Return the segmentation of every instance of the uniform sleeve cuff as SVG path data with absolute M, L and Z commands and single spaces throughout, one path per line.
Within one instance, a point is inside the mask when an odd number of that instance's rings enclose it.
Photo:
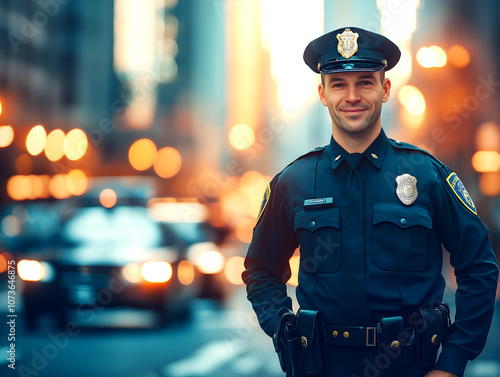
M 464 372 L 468 362 L 470 358 L 470 353 L 452 345 L 448 345 L 443 347 L 442 351 L 438 359 L 435 369 L 442 370 L 456 375 L 459 377 L 463 377 Z

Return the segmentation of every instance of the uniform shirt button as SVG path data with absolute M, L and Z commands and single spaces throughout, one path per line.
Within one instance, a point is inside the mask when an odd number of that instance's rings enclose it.
M 398 145 L 402 145 L 404 143 L 402 141 L 398 140 L 397 140 L 394 142 Z
M 402 223 L 400 224 L 404 224 L 403 225 L 407 223 L 407 220 L 405 218 L 401 218 L 400 222 Z
M 316 224 L 315 221 L 311 221 L 310 224 L 311 229 L 313 226 L 314 228 Z

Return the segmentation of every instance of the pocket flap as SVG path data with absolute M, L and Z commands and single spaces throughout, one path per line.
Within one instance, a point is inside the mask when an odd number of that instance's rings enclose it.
M 300 210 L 295 213 L 294 226 L 294 231 L 300 228 L 302 228 L 313 232 L 323 227 L 330 227 L 339 228 L 339 210 L 338 206 L 333 208 L 326 208 L 311 210 Z
M 321 312 L 312 310 L 300 310 L 297 317 L 299 330 L 299 335 L 301 339 L 301 343 L 303 351 L 310 352 L 315 341 L 317 341 L 316 336 L 319 336 L 317 331 L 322 331 L 323 334 L 325 330 L 320 328 L 322 323 Z
M 384 222 L 390 222 L 402 228 L 406 228 L 412 226 L 421 226 L 430 229 L 432 228 L 432 220 L 426 208 L 417 206 L 406 206 L 402 204 L 394 203 L 374 203 L 373 208 L 373 221 L 375 225 Z

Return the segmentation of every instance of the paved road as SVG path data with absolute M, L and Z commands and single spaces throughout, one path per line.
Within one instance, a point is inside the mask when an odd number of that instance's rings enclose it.
M 5 346 L 8 327 L 5 320 L 6 313 L 2 314 L 1 345 L 0 376 L 71 377 L 194 377 L 212 376 L 225 377 L 253 376 L 264 377 L 282 376 L 271 342 L 260 330 L 241 289 L 234 292 L 226 307 L 221 308 L 210 301 L 200 300 L 193 303 L 193 314 L 191 320 L 160 329 L 154 329 L 154 318 L 151 313 L 128 311 L 109 312 L 96 315 L 94 324 L 108 327 L 76 328 L 66 333 L 51 329 L 50 321 L 46 321 L 46 329 L 34 334 L 25 332 L 21 322 L 16 326 L 16 370 L 12 371 L 7 366 L 5 357 L 8 353 Z M 478 360 L 470 364 L 465 377 L 500 377 L 500 371 L 500 306 L 497 311 L 487 347 Z

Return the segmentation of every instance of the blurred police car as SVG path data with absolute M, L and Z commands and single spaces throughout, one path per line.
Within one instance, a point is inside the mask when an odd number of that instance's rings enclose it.
M 195 199 L 187 198 L 156 198 L 149 200 L 148 205 L 152 218 L 163 226 L 166 231 L 174 235 L 177 241 L 177 247 L 185 253 L 189 262 L 195 266 L 197 275 L 200 281 L 200 287 L 199 298 L 210 298 L 222 302 L 226 295 L 225 289 L 226 283 L 223 273 L 226 260 L 219 247 L 224 237 L 224 229 L 218 229 L 211 225 L 209 221 L 208 207 Z
M 193 282 L 193 268 L 185 263 L 182 253 L 174 247 L 173 239 L 167 239 L 159 224 L 150 217 L 146 207 L 122 198 L 113 206 L 106 208 L 97 201 L 87 198 L 78 203 L 74 200 L 60 201 L 44 211 L 45 219 L 39 221 L 37 212 L 28 206 L 24 225 L 33 228 L 26 232 L 20 231 L 19 236 L 29 232 L 30 237 L 22 238 L 15 247 L 22 255 L 17 264 L 18 273 L 23 282 L 22 294 L 24 301 L 25 317 L 28 327 L 36 328 L 39 318 L 46 313 L 54 314 L 58 325 L 64 326 L 72 316 L 86 314 L 83 318 L 93 318 L 89 313 L 97 313 L 111 307 L 129 307 L 155 310 L 158 314 L 162 324 L 174 316 L 180 316 L 188 313 L 189 301 L 196 294 Z M 55 223 L 45 229 L 45 233 L 32 224 L 42 223 Z

